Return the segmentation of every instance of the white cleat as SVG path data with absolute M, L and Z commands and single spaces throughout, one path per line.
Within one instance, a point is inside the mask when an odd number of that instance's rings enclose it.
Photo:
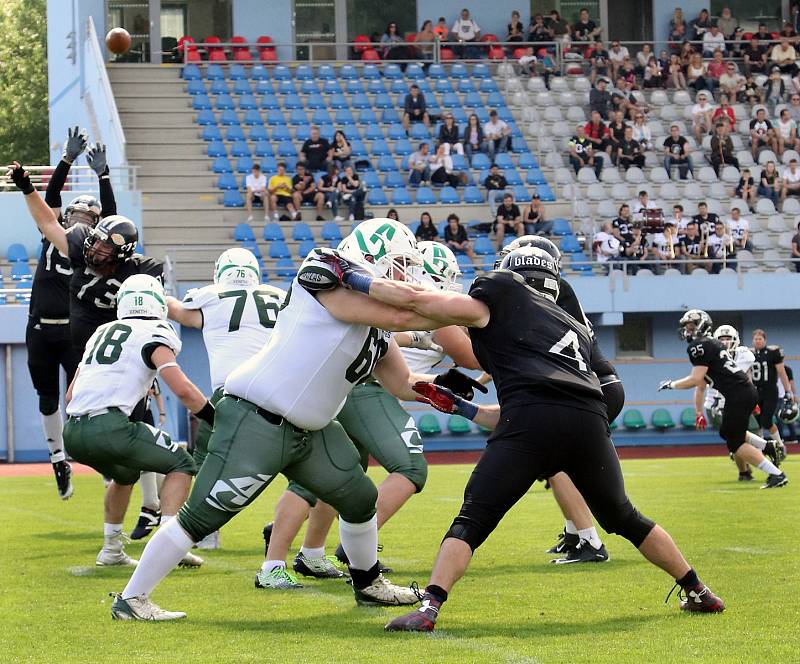
M 380 574 L 369 586 L 359 589 L 353 586 L 356 602 L 360 605 L 387 605 L 391 606 L 406 605 L 411 605 L 420 601 L 420 592 L 411 587 L 398 586 L 392 583 Z
M 134 567 L 138 565 L 138 560 L 132 558 L 125 553 L 124 549 L 108 549 L 104 547 L 98 554 L 96 558 L 96 566 L 130 566 Z
M 112 619 L 117 620 L 162 621 L 168 621 L 186 618 L 186 613 L 178 611 L 169 611 L 162 609 L 158 606 L 146 595 L 125 599 L 122 598 L 121 593 L 112 593 L 111 596 L 115 598 L 111 610 Z
M 204 562 L 202 558 L 188 551 L 178 564 L 179 567 L 200 567 Z
M 196 548 L 206 550 L 215 550 L 220 548 L 220 534 L 218 530 L 211 533 L 201 540 L 196 544 Z

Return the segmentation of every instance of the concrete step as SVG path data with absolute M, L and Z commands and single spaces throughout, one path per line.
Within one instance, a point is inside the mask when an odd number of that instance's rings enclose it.
M 201 141 L 187 143 L 137 143 L 127 142 L 126 151 L 129 159 L 140 161 L 148 160 L 152 158 L 187 159 L 199 159 L 205 161 L 208 159 L 206 154 L 207 148 Z
M 206 146 L 205 142 L 200 138 L 200 130 L 196 125 L 184 127 L 169 127 L 125 128 L 125 132 L 126 138 L 129 143 L 162 143 L 166 134 L 172 142 L 196 141 L 200 144 Z
M 114 93 L 119 112 L 166 111 L 174 111 L 191 109 L 191 101 L 186 95 L 176 96 L 154 96 L 122 95 Z
M 150 97 L 186 97 L 186 83 L 179 79 L 174 80 L 152 81 L 154 80 L 136 81 L 112 81 L 112 88 L 115 96 L 131 96 L 140 95 Z
M 145 171 L 146 174 L 138 176 L 137 181 L 139 188 L 143 191 L 148 193 L 161 193 L 174 192 L 177 190 L 186 190 L 190 191 L 198 187 L 203 190 L 210 190 L 215 188 L 217 177 L 208 172 L 199 175 L 197 174 L 188 175 L 181 171 L 176 172 L 169 177 L 165 177 L 160 175 L 150 175 L 149 171 Z
M 135 82 L 180 81 L 180 77 L 181 65 L 169 64 L 161 65 L 122 63 L 109 63 L 107 66 L 107 71 L 112 84 L 120 82 Z
M 209 175 L 211 172 L 211 161 L 207 158 L 202 160 L 194 159 L 150 158 L 146 157 L 135 159 L 129 158 L 131 163 L 140 167 L 139 173 L 148 175 L 171 176 L 177 173 L 183 175 L 195 174 L 200 175 Z
M 153 210 L 185 210 L 222 209 L 218 202 L 222 192 L 210 189 L 203 192 L 186 193 L 164 192 L 143 192 L 142 197 L 144 211 Z
M 123 128 L 150 128 L 155 125 L 161 126 L 167 129 L 174 127 L 186 127 L 195 126 L 195 112 L 190 109 L 185 110 L 163 111 L 142 110 L 140 111 L 120 111 L 120 118 Z

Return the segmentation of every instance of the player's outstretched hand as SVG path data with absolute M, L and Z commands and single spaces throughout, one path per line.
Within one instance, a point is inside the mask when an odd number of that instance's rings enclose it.
M 659 384 L 658 391 L 673 389 L 672 381 L 670 380 L 664 380 Z
M 409 332 L 411 342 L 408 347 L 425 350 L 430 350 L 439 353 L 443 351 L 442 347 L 434 342 L 432 332 L 419 332 L 415 331 L 413 332 Z
M 333 268 L 342 285 L 351 289 L 363 292 L 368 293 L 373 277 L 367 269 L 352 262 L 336 250 L 325 248 L 318 248 L 314 250 L 318 258 Z
M 15 161 L 10 165 L 8 167 L 7 176 L 12 180 L 15 185 L 23 194 L 27 195 L 34 192 L 34 188 L 31 183 L 29 173 L 21 166 L 19 162 Z
M 461 415 L 473 421 L 478 413 L 478 406 L 470 401 L 466 400 L 454 393 L 446 387 L 429 382 L 419 381 L 412 386 L 413 391 L 421 396 L 416 397 L 416 401 L 428 404 L 440 411 L 449 414 L 456 414 Z
M 87 146 L 88 138 L 88 133 L 86 129 L 82 129 L 76 125 L 68 130 L 68 137 L 64 147 L 62 158 L 65 161 L 72 164 L 76 158 L 81 155 Z
M 106 145 L 101 143 L 95 143 L 90 148 L 87 153 L 86 157 L 88 165 L 94 170 L 98 177 L 108 174 L 108 170 L 106 149 Z
M 697 413 L 695 420 L 695 428 L 700 431 L 705 431 L 707 427 L 707 421 L 705 417 L 702 413 Z
M 433 383 L 447 388 L 457 395 L 469 400 L 474 397 L 474 390 L 476 389 L 485 394 L 489 391 L 484 385 L 476 381 L 469 376 L 456 369 L 451 369 L 444 373 L 436 376 Z

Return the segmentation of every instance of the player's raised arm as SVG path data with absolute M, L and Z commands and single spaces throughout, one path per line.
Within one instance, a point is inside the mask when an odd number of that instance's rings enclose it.
M 184 307 L 183 303 L 173 297 L 167 296 L 168 318 L 184 326 L 198 329 L 202 329 L 203 325 L 203 315 L 200 309 L 191 309 Z
M 8 175 L 24 195 L 27 206 L 41 233 L 60 252 L 64 255 L 68 255 L 68 244 L 65 230 L 59 223 L 55 213 L 39 195 L 32 186 L 29 174 L 16 160 L 9 168 Z
M 62 157 L 51 176 L 45 194 L 45 202 L 55 212 L 56 216 L 60 215 L 62 204 L 61 193 L 73 162 L 85 149 L 87 142 L 87 131 L 76 125 L 68 130 L 68 137 L 65 143 Z
M 705 385 L 705 377 L 709 367 L 702 365 L 693 366 L 691 373 L 683 378 L 676 380 L 666 380 L 661 382 L 659 386 L 658 391 L 669 389 L 690 389 L 694 387 L 700 387 Z
M 117 214 L 117 209 L 116 202 L 110 178 L 110 172 L 107 163 L 107 158 L 106 145 L 101 143 L 96 143 L 91 146 L 86 155 L 87 163 L 97 175 L 99 180 L 99 190 L 103 218 Z
M 170 388 L 179 400 L 193 413 L 199 418 L 213 425 L 214 409 L 205 396 L 189 379 L 177 364 L 175 352 L 166 346 L 158 346 L 152 352 L 150 359 L 151 364 L 157 369 L 158 374 Z

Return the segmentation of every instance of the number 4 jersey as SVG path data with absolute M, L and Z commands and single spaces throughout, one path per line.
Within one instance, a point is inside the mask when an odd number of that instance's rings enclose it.
M 722 343 L 710 337 L 693 340 L 687 347 L 687 351 L 691 364 L 695 366 L 704 366 L 708 368 L 705 378 L 706 382 L 724 396 L 726 400 L 735 399 L 750 382 L 748 375 L 735 363 Z
M 240 397 L 284 418 L 296 427 L 316 431 L 328 425 L 340 410 L 351 389 L 370 375 L 375 365 L 388 349 L 390 333 L 364 325 L 345 323 L 334 318 L 298 280 L 306 273 L 330 282 L 338 280 L 327 264 L 309 255 L 302 264 L 284 303 L 268 344 L 255 355 L 232 372 L 225 383 L 225 393 Z
M 166 346 L 177 355 L 181 348 L 181 342 L 172 326 L 167 321 L 139 319 L 126 319 L 100 325 L 87 343 L 73 388 L 71 400 L 67 407 L 67 414 L 78 416 L 96 412 L 103 409 L 116 407 L 129 416 L 137 403 L 145 397 L 156 376 L 156 370 L 151 361 L 151 355 L 158 346 Z
M 278 312 L 286 297 L 286 291 L 267 285 L 238 288 L 216 284 L 190 290 L 182 301 L 185 308 L 199 310 L 203 318 L 202 332 L 209 359 L 212 389 L 215 390 L 223 386 L 229 374 L 242 363 L 253 356 L 268 343 L 277 320 Z

